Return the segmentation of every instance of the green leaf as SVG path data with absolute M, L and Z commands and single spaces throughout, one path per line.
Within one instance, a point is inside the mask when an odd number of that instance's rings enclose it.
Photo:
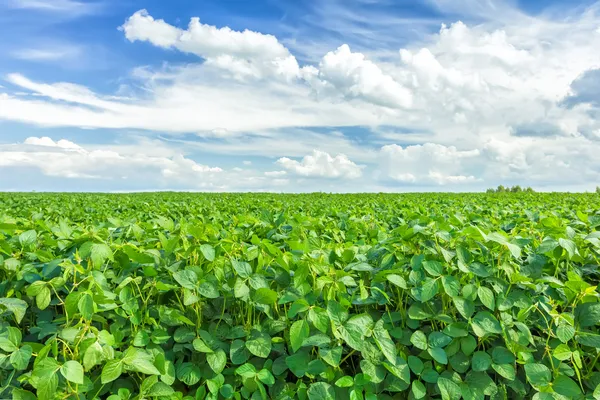
M 28 306 L 26 302 L 22 300 L 14 298 L 0 298 L 0 305 L 6 308 L 10 312 L 14 314 L 17 323 L 21 323 L 22 320 L 25 315 Z
M 564 325 L 559 325 L 556 331 L 557 336 L 561 342 L 566 343 L 574 337 L 575 333 L 575 328 L 569 325 L 565 325 L 563 324 Z
M 461 297 L 454 297 L 453 300 L 455 306 L 457 310 L 463 317 L 464 318 L 468 320 L 472 315 L 474 312 L 474 305 L 472 301 L 470 300 L 465 299 Z
M 305 351 L 299 351 L 293 355 L 286 357 L 285 362 L 288 367 L 293 374 L 298 378 L 302 378 L 308 370 L 308 365 L 310 361 L 310 355 Z
M 249 353 L 245 346 L 245 342 L 241 340 L 237 339 L 231 343 L 230 352 L 230 358 L 231 362 L 235 365 L 239 365 L 245 363 L 249 357 Z
M 428 347 L 428 343 L 427 338 L 423 332 L 421 331 L 415 331 L 411 336 L 410 341 L 415 347 L 421 350 L 426 350 Z
M 550 383 L 551 379 L 551 372 L 545 365 L 537 363 L 532 363 L 528 364 L 525 364 L 524 368 L 526 373 L 527 378 L 530 383 L 535 386 L 541 387 L 546 386 Z
M 227 362 L 227 358 L 226 353 L 221 349 L 219 349 L 214 352 L 206 354 L 207 362 L 212 370 L 217 374 L 221 373 L 225 367 Z
M 576 320 L 578 324 L 581 328 L 589 327 L 600 324 L 600 303 L 584 303 L 580 304 L 576 307 L 575 314 Z
M 198 279 L 197 275 L 194 271 L 190 270 L 182 270 L 174 273 L 173 277 L 182 287 L 187 289 L 194 290 L 198 287 L 197 283 Z
M 501 326 L 497 319 L 490 313 L 486 311 L 479 311 L 473 318 L 471 326 L 475 334 L 479 337 L 481 337 L 492 334 L 501 334 L 502 330 Z
M 272 386 L 275 382 L 275 378 L 274 377 L 270 371 L 266 369 L 263 369 L 256 374 L 257 378 L 263 383 L 268 386 Z
M 339 325 L 343 324 L 348 318 L 348 311 L 337 302 L 333 300 L 327 301 L 327 313 L 330 319 L 334 324 Z
M 32 347 L 28 345 L 24 345 L 19 349 L 13 352 L 10 356 L 9 360 L 12 366 L 17 370 L 26 370 L 32 355 Z
M 483 305 L 489 309 L 493 311 L 495 308 L 495 300 L 494 295 L 491 289 L 488 288 L 483 286 L 479 286 L 477 290 L 478 292 L 478 296 Z
M 78 362 L 74 360 L 71 360 L 66 362 L 61 366 L 60 371 L 64 378 L 71 382 L 82 385 L 84 382 L 84 370 L 82 365 Z
M 43 287 L 42 287 L 39 293 L 36 297 L 36 303 L 37 307 L 41 310 L 43 310 L 47 308 L 51 301 L 51 293 L 50 289 L 46 286 L 45 286 Z
M 430 301 L 438 292 L 438 281 L 435 279 L 426 278 L 421 288 L 420 295 L 420 301 L 423 303 Z
M 557 359 L 561 361 L 569 360 L 571 358 L 572 354 L 571 350 L 568 346 L 564 344 L 560 344 L 555 348 L 553 352 L 553 356 Z
M 373 331 L 373 336 L 376 343 L 379 348 L 386 358 L 390 363 L 394 363 L 397 357 L 396 353 L 396 349 L 395 345 L 390 336 L 388 332 L 384 327 L 383 320 L 379 320 L 375 325 Z
M 327 333 L 330 323 L 329 317 L 326 310 L 318 307 L 313 307 L 308 311 L 307 320 L 312 323 L 315 328 L 324 333 Z
M 37 239 L 37 232 L 34 230 L 29 230 L 20 234 L 18 238 L 20 243 L 22 247 L 27 247 L 32 245 L 36 243 Z
M 268 357 L 271 351 L 272 346 L 271 339 L 267 334 L 256 330 L 253 330 L 250 337 L 245 344 L 250 353 L 258 357 L 264 358 Z
M 90 257 L 94 266 L 98 267 L 103 265 L 106 260 L 113 260 L 113 254 L 111 248 L 107 245 L 103 243 L 95 243 L 91 245 Z
M 32 392 L 22 389 L 13 388 L 12 391 L 13 400 L 35 400 L 37 399 L 35 395 Z
M 582 395 L 582 392 L 579 386 L 576 382 L 564 375 L 560 374 L 553 382 L 552 386 L 555 392 L 564 396 L 571 399 L 575 399 Z
M 443 268 L 442 264 L 438 261 L 432 260 L 428 261 L 423 261 L 422 264 L 423 268 L 431 275 L 435 277 L 440 276 L 441 276 L 443 272 Z
M 429 347 L 427 350 L 430 356 L 436 361 L 441 364 L 442 364 L 446 365 L 448 362 L 448 358 L 446 353 L 444 349 L 437 347 Z
M 78 303 L 78 309 L 84 319 L 88 320 L 88 321 L 92 319 L 94 312 L 94 302 L 92 297 L 87 293 L 85 293 L 80 296 Z
M 252 364 L 247 363 L 243 365 L 242 365 L 235 370 L 235 373 L 245 378 L 254 378 L 257 372 L 256 369 Z
M 354 384 L 353 378 L 349 376 L 344 376 L 340 378 L 335 382 L 335 386 L 340 387 L 352 387 Z
M 292 349 L 294 353 L 298 351 L 302 345 L 305 339 L 309 337 L 310 330 L 308 324 L 305 320 L 300 320 L 293 323 L 290 329 L 290 342 Z
M 207 244 L 203 244 L 199 247 L 205 259 L 211 262 L 214 261 L 215 257 L 215 250 L 211 245 Z
M 260 288 L 253 294 L 253 299 L 256 303 L 260 304 L 271 305 L 277 302 L 277 292 L 276 292 L 268 288 Z
M 427 393 L 426 391 L 426 387 L 424 385 L 421 381 L 416 380 L 412 382 L 411 391 L 411 392 L 415 399 L 421 399 L 425 397 Z
M 592 347 L 599 348 L 600 348 L 600 335 L 598 334 L 587 332 L 579 332 L 576 339 L 579 344 Z
M 332 386 L 324 382 L 318 382 L 311 384 L 309 388 L 307 393 L 309 400 L 333 400 L 336 398 L 334 390 Z
M 570 258 L 571 258 L 576 254 L 578 254 L 577 247 L 575 243 L 572 240 L 568 239 L 560 238 L 559 237 L 558 242 L 561 247 L 566 250 L 569 257 Z
M 461 287 L 459 282 L 454 276 L 450 276 L 446 275 L 447 276 L 442 276 L 442 285 L 446 294 L 451 297 L 455 297 L 460 295 L 460 291 Z
M 198 292 L 203 296 L 207 298 L 214 299 L 220 297 L 219 292 L 217 287 L 214 283 L 206 281 L 200 284 L 198 288 Z
M 405 279 L 402 277 L 398 275 L 394 274 L 388 274 L 390 275 L 386 275 L 386 279 L 393 284 L 403 289 L 408 289 L 408 286 Z
M 182 382 L 188 386 L 192 386 L 196 384 L 200 381 L 202 375 L 199 367 L 189 362 L 184 362 L 186 363 L 181 364 L 176 367 L 176 377 Z
M 18 349 L 22 339 L 22 334 L 20 330 L 14 327 L 8 327 L 5 331 L 0 334 L 0 349 L 1 349 L 8 353 L 12 353 Z
M 492 360 L 489 354 L 483 351 L 478 351 L 473 354 L 471 363 L 473 371 L 482 372 L 487 370 L 492 364 Z
M 102 384 L 106 384 L 113 381 L 117 379 L 121 376 L 123 369 L 123 365 L 121 360 L 109 360 L 105 365 L 102 370 L 101 376 L 101 380 Z
M 201 338 L 197 338 L 193 340 L 192 344 L 194 349 L 199 352 L 206 353 L 212 353 L 213 351 Z
M 249 278 L 252 274 L 252 268 L 249 263 L 240 261 L 232 260 L 231 262 L 233 267 L 238 275 L 242 278 Z
M 515 367 L 511 364 L 497 364 L 493 363 L 492 368 L 501 376 L 506 379 L 511 381 L 515 379 L 516 375 L 516 372 Z
M 169 385 L 166 384 L 162 382 L 158 382 L 154 384 L 146 394 L 147 396 L 154 397 L 168 397 L 174 394 L 175 392 L 173 388 Z
M 452 338 L 445 334 L 441 332 L 431 332 L 428 339 L 428 343 L 430 347 L 437 347 L 442 348 L 446 346 L 452 342 Z
M 455 383 L 455 382 L 451 380 L 446 378 L 440 377 L 437 382 L 438 387 L 442 396 L 442 400 L 458 400 L 462 397 L 462 393 L 459 385 Z

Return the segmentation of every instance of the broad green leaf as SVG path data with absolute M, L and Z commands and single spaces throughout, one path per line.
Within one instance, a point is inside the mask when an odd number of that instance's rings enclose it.
M 225 367 L 227 362 L 227 358 L 226 353 L 221 349 L 219 349 L 214 352 L 210 353 L 206 355 L 207 362 L 212 370 L 217 374 L 221 373 Z
M 264 358 L 268 357 L 271 351 L 272 346 L 271 342 L 271 338 L 265 333 L 253 330 L 250 337 L 245 344 L 250 353 L 258 357 Z
M 437 385 L 440 391 L 443 400 L 458 400 L 462 397 L 462 393 L 459 385 L 451 380 L 446 378 L 440 377 L 437 382 Z
M 26 370 L 32 355 L 32 347 L 28 345 L 25 345 L 20 348 L 11 354 L 9 360 L 11 364 L 15 370 Z
M 529 364 L 525 364 L 524 368 L 526 373 L 527 378 L 530 383 L 535 386 L 542 387 L 548 385 L 551 381 L 551 371 L 545 365 L 537 363 L 531 363 Z
M 446 353 L 444 349 L 437 347 L 429 347 L 427 350 L 430 356 L 436 361 L 441 364 L 442 364 L 446 365 L 448 362 L 448 358 Z
M 495 298 L 493 292 L 488 288 L 483 286 L 479 286 L 481 287 L 478 287 L 478 296 L 480 300 L 484 305 L 486 307 L 492 311 L 495 310 Z
M 395 345 L 390 336 L 388 332 L 384 327 L 383 320 L 379 320 L 375 325 L 373 331 L 373 336 L 376 343 L 379 348 L 383 354 L 390 363 L 394 363 L 397 357 L 396 353 L 396 349 Z
M 304 320 L 300 320 L 293 323 L 290 329 L 290 342 L 292 349 L 294 353 L 298 351 L 302 345 L 305 339 L 309 337 L 309 328 L 308 323 Z
M 121 360 L 109 360 L 104 366 L 102 370 L 101 376 L 101 380 L 102 384 L 106 384 L 113 381 L 117 379 L 121 376 L 123 369 L 123 364 Z
M 336 398 L 334 390 L 332 386 L 324 382 L 317 382 L 312 384 L 311 384 L 307 392 L 309 400 L 333 400 Z
M 197 275 L 194 271 L 190 270 L 182 270 L 174 273 L 173 278 L 183 287 L 187 289 L 194 290 L 198 287 L 197 283 L 198 279 Z
M 166 384 L 162 382 L 158 382 L 154 384 L 146 394 L 147 396 L 154 397 L 168 397 L 174 394 L 175 392 L 173 388 L 169 385 Z
M 561 374 L 557 376 L 552 385 L 555 392 L 564 396 L 570 399 L 575 399 L 580 397 L 582 393 L 580 386 L 574 381 L 568 377 Z
M 271 305 L 276 303 L 278 297 L 276 292 L 268 288 L 260 288 L 253 294 L 253 301 L 260 304 Z
M 473 318 L 471 326 L 475 334 L 480 337 L 493 334 L 502 334 L 502 329 L 500 324 L 494 315 L 486 311 L 479 311 Z
M 74 360 L 71 360 L 66 362 L 61 366 L 60 371 L 64 378 L 71 382 L 82 385 L 84 382 L 84 370 L 82 365 L 78 362 Z
M 426 350 L 428 347 L 428 342 L 427 338 L 423 332 L 421 331 L 415 331 L 411 336 L 410 341 L 415 347 L 421 350 Z
M 10 312 L 14 314 L 17 323 L 21 323 L 26 311 L 28 306 L 26 302 L 22 300 L 14 298 L 0 298 L 0 305 Z
M 200 249 L 205 259 L 212 262 L 215 258 L 215 250 L 211 245 L 207 244 L 201 244 Z

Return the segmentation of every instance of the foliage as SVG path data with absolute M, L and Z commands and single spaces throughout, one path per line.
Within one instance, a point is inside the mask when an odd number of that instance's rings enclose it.
M 527 398 L 542 399 L 600 399 L 600 308 L 598 258 L 600 251 L 600 212 L 596 194 L 520 194 L 490 197 L 483 194 L 330 195 L 200 194 L 165 193 L 121 195 L 79 194 L 0 194 L 0 398 L 31 399 L 243 399 L 485 399 Z
M 503 185 L 499 185 L 496 189 L 492 188 L 488 188 L 485 193 L 522 193 L 520 192 L 534 193 L 534 190 L 530 187 L 524 188 L 524 189 L 517 185 L 510 187 L 504 187 Z

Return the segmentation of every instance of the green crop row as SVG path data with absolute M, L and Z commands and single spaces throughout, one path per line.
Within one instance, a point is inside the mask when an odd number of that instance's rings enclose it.
M 120 195 L 82 194 L 0 194 L 0 398 L 28 399 L 326 399 L 600 399 L 600 295 L 598 291 L 600 244 L 600 198 L 595 194 L 458 194 L 354 195 L 194 194 L 164 193 Z

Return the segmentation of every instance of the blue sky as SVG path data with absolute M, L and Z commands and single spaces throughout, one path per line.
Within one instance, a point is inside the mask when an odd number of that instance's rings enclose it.
M 248 2 L 230 0 L 176 1 L 6 0 L 0 4 L 0 98 L 0 190 L 77 191 L 142 191 L 146 190 L 328 192 L 480 191 L 498 184 L 531 186 L 539 190 L 592 191 L 600 182 L 600 16 L 598 3 L 553 1 L 399 0 L 267 0 Z

